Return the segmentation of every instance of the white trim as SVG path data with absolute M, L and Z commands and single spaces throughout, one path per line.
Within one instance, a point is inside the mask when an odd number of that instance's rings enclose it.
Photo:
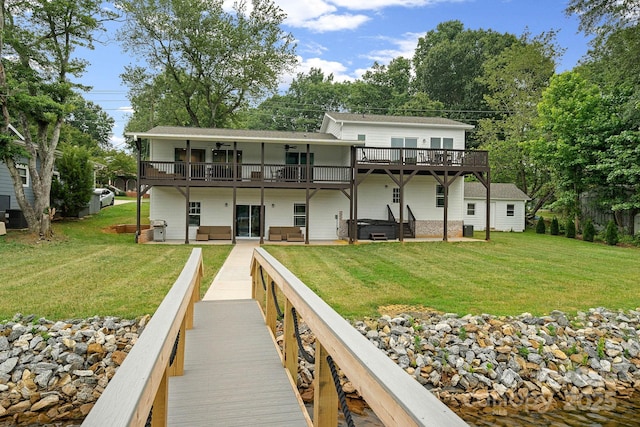
M 24 174 L 25 182 L 21 185 L 26 188 L 30 187 L 30 174 L 28 166 L 23 164 L 16 164 L 16 169 L 25 171 L 25 176 Z

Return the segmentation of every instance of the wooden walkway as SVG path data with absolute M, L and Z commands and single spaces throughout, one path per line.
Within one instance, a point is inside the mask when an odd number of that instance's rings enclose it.
M 307 422 L 269 331 L 256 301 L 248 300 L 202 301 L 195 304 L 194 328 L 187 331 L 185 367 L 184 376 L 169 377 L 168 426 L 247 426 L 252 425 L 271 426 L 308 426 Z

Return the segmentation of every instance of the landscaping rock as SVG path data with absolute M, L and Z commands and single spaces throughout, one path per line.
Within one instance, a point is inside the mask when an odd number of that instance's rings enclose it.
M 75 422 L 84 418 L 137 339 L 148 320 L 148 315 L 138 321 L 120 319 L 115 317 L 103 318 L 98 317 L 53 322 L 46 319 L 34 320 L 33 316 L 16 315 L 11 323 L 0 324 L 0 425 L 40 425 L 54 422 Z

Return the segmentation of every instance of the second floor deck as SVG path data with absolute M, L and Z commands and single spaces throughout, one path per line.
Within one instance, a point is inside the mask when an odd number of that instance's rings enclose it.
M 188 183 L 193 186 L 244 186 L 303 187 L 310 184 L 342 187 L 350 185 L 356 174 L 371 171 L 398 173 L 402 170 L 406 172 L 431 173 L 460 172 L 464 173 L 485 172 L 489 170 L 488 152 L 476 150 L 360 147 L 353 147 L 351 151 L 351 159 L 346 159 L 343 165 L 265 163 L 158 161 L 142 161 L 140 165 L 140 176 L 142 183 L 150 185 L 182 185 Z

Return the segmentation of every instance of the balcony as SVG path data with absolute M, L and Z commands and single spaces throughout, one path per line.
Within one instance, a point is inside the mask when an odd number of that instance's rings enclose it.
M 357 149 L 356 160 L 357 165 L 373 167 L 388 165 L 408 167 L 412 169 L 447 168 L 470 169 L 489 169 L 488 155 L 488 151 L 472 150 L 435 149 L 401 148 L 378 148 L 366 147 Z
M 177 181 L 189 181 L 190 185 L 203 186 L 213 186 L 220 185 L 225 186 L 238 185 L 247 187 L 264 185 L 276 187 L 288 186 L 303 187 L 308 183 L 346 186 L 351 183 L 351 168 L 347 166 L 330 166 L 312 165 L 260 164 L 208 163 L 190 162 L 190 171 L 187 170 L 187 163 L 180 162 L 142 161 L 140 179 L 150 184 L 165 185 L 177 184 Z
M 351 183 L 352 171 L 350 166 L 338 166 L 295 164 L 279 164 L 223 163 L 187 162 L 142 161 L 140 168 L 140 177 L 143 183 L 153 185 L 185 185 L 188 180 L 190 186 L 284 187 L 306 188 L 309 184 L 340 188 L 345 188 Z M 408 170 L 416 170 L 420 173 L 439 172 L 446 170 L 468 173 L 489 171 L 488 155 L 487 151 L 469 150 L 403 148 L 371 148 L 361 147 L 355 149 L 355 164 L 358 171 L 386 169 L 394 172 L 399 169 Z

